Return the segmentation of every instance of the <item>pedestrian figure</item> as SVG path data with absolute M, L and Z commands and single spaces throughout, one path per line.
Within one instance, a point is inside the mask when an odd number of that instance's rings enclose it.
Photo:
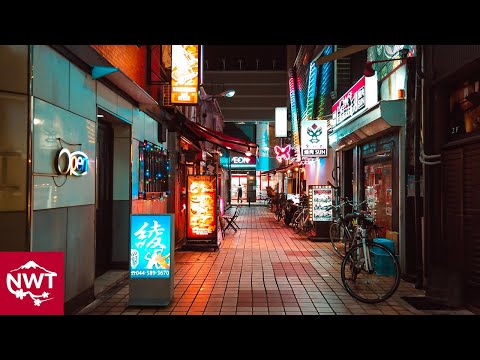
M 239 186 L 237 192 L 237 202 L 243 202 L 242 197 L 242 191 L 243 191 L 241 186 Z

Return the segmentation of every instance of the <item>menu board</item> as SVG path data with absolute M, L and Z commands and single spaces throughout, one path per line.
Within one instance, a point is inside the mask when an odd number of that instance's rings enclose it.
M 313 221 L 333 221 L 333 209 L 325 210 L 333 205 L 333 190 L 331 186 L 325 185 L 309 185 L 309 190 L 310 216 Z
M 210 239 L 216 236 L 216 175 L 189 175 L 187 182 L 188 199 L 187 204 L 187 238 L 192 239 Z

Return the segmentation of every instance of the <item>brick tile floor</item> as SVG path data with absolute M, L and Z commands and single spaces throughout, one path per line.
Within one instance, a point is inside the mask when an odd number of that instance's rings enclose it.
M 113 294 L 92 306 L 88 306 L 78 314 L 98 315 L 102 314 L 115 315 L 274 315 L 395 315 L 433 314 L 437 312 L 417 310 L 404 301 L 399 297 L 406 296 L 424 295 L 423 291 L 415 289 L 413 284 L 402 281 L 396 293 L 384 303 L 371 305 L 362 303 L 354 299 L 344 290 L 340 278 L 340 259 L 333 251 L 330 243 L 312 242 L 303 235 L 298 235 L 281 222 L 275 221 L 273 214 L 264 206 L 243 206 L 237 222 L 241 229 L 235 233 L 229 230 L 218 251 L 179 251 L 175 252 L 174 298 L 168 306 L 160 307 L 128 307 L 128 283 Z

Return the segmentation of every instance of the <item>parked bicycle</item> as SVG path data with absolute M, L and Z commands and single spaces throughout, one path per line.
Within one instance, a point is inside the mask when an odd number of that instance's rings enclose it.
M 285 193 L 279 193 L 277 194 L 276 194 L 273 200 L 273 206 L 275 218 L 278 222 L 279 221 L 284 217 L 284 208 L 287 202 Z
M 341 198 L 342 203 L 328 207 L 327 210 L 334 209 L 334 219 L 329 229 L 329 238 L 336 253 L 343 258 L 352 245 L 356 224 L 356 212 L 360 210 L 361 206 L 365 203 L 365 201 L 355 204 L 347 198 Z M 343 209 L 346 205 L 350 205 L 354 211 L 349 214 L 343 215 Z M 377 234 L 369 233 L 374 238 Z
M 398 287 L 400 282 L 400 266 L 398 261 L 393 252 L 385 246 L 374 241 L 372 237 L 367 235 L 375 226 L 374 219 L 367 213 L 363 212 L 354 214 L 357 224 L 353 239 L 352 246 L 347 252 L 341 264 L 341 278 L 343 285 L 348 293 L 354 298 L 365 303 L 378 303 L 386 300 L 394 294 Z
M 304 195 L 301 199 L 300 204 L 297 210 L 293 216 L 292 225 L 294 232 L 298 234 L 304 232 L 308 236 L 316 236 L 315 229 L 313 222 L 310 220 L 309 215 L 308 199 L 308 195 Z

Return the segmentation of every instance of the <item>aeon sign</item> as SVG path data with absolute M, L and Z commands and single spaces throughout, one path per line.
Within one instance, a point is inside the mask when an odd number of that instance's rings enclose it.
M 63 148 L 58 151 L 55 160 L 55 169 L 59 175 L 63 175 L 82 176 L 86 175 L 88 171 L 88 156 L 84 153 L 80 151 L 70 152 L 67 148 Z
M 250 164 L 252 158 L 248 157 L 232 157 L 232 163 L 235 164 Z

